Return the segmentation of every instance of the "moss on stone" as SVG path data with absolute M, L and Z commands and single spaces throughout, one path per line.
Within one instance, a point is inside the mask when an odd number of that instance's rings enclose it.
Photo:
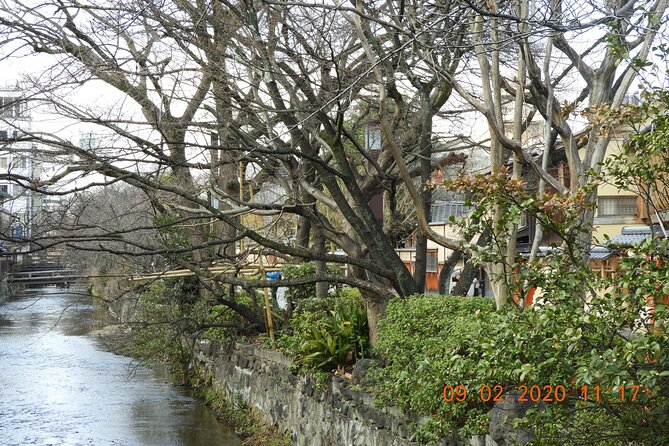
M 190 375 L 190 384 L 196 392 L 216 414 L 221 421 L 233 427 L 237 435 L 242 438 L 243 446 L 289 446 L 291 442 L 288 436 L 278 431 L 277 427 L 267 423 L 256 409 L 249 406 L 240 399 L 232 400 L 217 392 L 212 383 L 211 376 L 204 371 L 193 368 Z

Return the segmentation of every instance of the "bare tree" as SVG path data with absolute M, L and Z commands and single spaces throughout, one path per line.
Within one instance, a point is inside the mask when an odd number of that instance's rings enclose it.
M 97 185 L 123 181 L 144 191 L 161 222 L 180 227 L 186 238 L 184 245 L 173 247 L 173 254 L 190 251 L 189 259 L 174 257 L 206 279 L 211 260 L 242 262 L 248 252 L 275 252 L 288 259 L 316 260 L 317 276 L 303 280 L 322 283 L 336 281 L 360 288 L 367 301 L 372 330 L 392 291 L 404 296 L 423 289 L 424 265 L 412 277 L 395 250 L 393 211 L 386 219 L 372 211 L 371 198 L 387 193 L 392 199 L 399 189 L 419 178 L 424 182 L 434 167 L 431 160 L 431 119 L 451 93 L 433 74 L 431 79 L 412 78 L 414 92 L 397 96 L 391 130 L 400 137 L 403 165 L 411 166 L 407 175 L 400 175 L 397 160 L 384 140 L 380 152 L 365 143 L 365 131 L 371 124 L 385 121 L 386 107 L 376 99 L 375 63 L 365 55 L 354 23 L 334 10 L 282 4 L 171 1 L 159 3 L 136 0 L 118 3 L 114 7 L 83 5 L 76 1 L 43 4 L 35 7 L 17 1 L 0 20 L 5 39 L 17 55 L 32 52 L 53 56 L 52 73 L 61 73 L 46 80 L 35 78 L 31 96 L 52 111 L 114 135 L 103 149 L 87 150 L 60 136 L 33 131 L 25 137 L 74 156 L 75 162 L 52 178 L 43 180 L 40 186 L 57 184 L 77 176 L 105 175 Z M 130 107 L 101 113 L 89 104 L 81 104 L 66 95 L 67 90 L 99 80 L 132 102 Z M 362 17 L 383 42 L 404 37 L 389 20 Z M 272 238 L 267 229 L 286 219 L 296 222 L 296 242 Z M 352 274 L 342 277 L 326 274 L 325 262 L 347 264 Z M 218 279 L 229 284 L 261 286 L 267 282 L 242 279 L 233 274 Z M 274 201 L 255 199 L 272 186 L 282 198 Z M 388 51 L 398 62 L 413 38 Z M 271 220 L 265 227 L 247 224 L 253 214 Z M 402 63 L 405 74 L 420 66 L 419 60 Z M 421 210 L 429 212 L 429 191 L 422 194 Z M 160 251 L 150 244 L 140 244 L 147 256 Z M 343 249 L 344 255 L 327 252 L 326 243 Z M 73 236 L 61 242 L 85 249 Z M 81 189 L 91 188 L 90 182 L 81 181 Z M 273 286 L 298 283 L 284 280 Z M 87 234 L 88 245 L 97 236 Z M 103 244 L 97 248 L 117 252 Z M 424 256 L 425 238 L 419 243 Z
M 513 175 L 519 176 L 523 164 L 559 192 L 573 191 L 589 181 L 589 168 L 597 170 L 606 150 L 606 138 L 597 138 L 595 128 L 581 140 L 567 114 L 587 99 L 590 106 L 620 104 L 634 77 L 635 60 L 646 59 L 667 5 L 660 0 L 644 15 L 628 4 L 617 8 L 559 4 L 508 4 L 391 2 L 333 6 L 303 2 L 154 1 L 136 0 L 94 5 L 69 0 L 34 5 L 18 1 L 5 6 L 0 25 L 9 59 L 40 53 L 53 62 L 45 77 L 31 77 L 32 101 L 70 120 L 111 135 L 103 146 L 91 151 L 62 136 L 32 130 L 24 137 L 73 158 L 67 169 L 39 183 L 10 174 L 9 178 L 39 192 L 68 180 L 72 186 L 62 194 L 122 181 L 144 191 L 160 226 L 178 228 L 184 239 L 167 250 L 152 243 L 134 244 L 135 255 L 171 254 L 173 263 L 190 268 L 202 278 L 211 279 L 208 267 L 215 260 L 240 265 L 253 253 L 274 253 L 289 261 L 316 260 L 317 272 L 313 278 L 273 282 L 272 287 L 315 281 L 322 296 L 328 282 L 336 281 L 360 288 L 367 303 L 373 341 L 376 322 L 393 292 L 403 296 L 423 291 L 428 237 L 454 250 L 469 249 L 460 239 L 441 236 L 429 228 L 431 191 L 423 186 L 440 163 L 460 162 L 458 157 L 434 158 L 434 121 L 463 100 L 487 118 L 493 173 L 500 171 L 513 153 Z M 551 131 L 549 151 L 564 146 L 572 181 L 564 186 L 531 157 L 525 134 L 535 113 L 542 115 Z M 419 231 L 415 275 L 411 274 L 396 252 L 397 196 L 406 192 L 414 201 Z M 124 105 L 101 110 L 67 94 L 92 84 L 106 86 Z M 505 260 L 487 266 L 495 281 L 498 306 L 504 305 L 515 254 L 513 243 L 508 243 Z M 570 42 L 574 34 L 603 31 L 593 46 L 578 52 Z M 216 277 L 219 285 L 267 286 L 265 280 L 249 280 L 233 274 Z M 538 66 L 549 65 L 555 51 L 542 52 L 536 41 L 549 42 L 562 53 L 550 78 Z M 585 83 L 575 98 L 560 102 L 569 93 L 561 86 L 578 73 Z M 346 264 L 351 274 L 340 277 L 327 274 L 326 263 Z M 277 236 L 276 227 L 293 227 L 294 239 Z M 221 287 L 212 290 L 225 305 L 234 306 Z M 109 234 L 88 232 L 85 241 L 106 240 Z M 84 248 L 73 234 L 56 241 Z M 374 198 L 384 196 L 385 215 L 379 214 Z M 381 131 L 380 144 L 370 144 L 370 134 Z M 33 242 L 46 246 L 54 240 L 38 239 Z M 507 102 L 515 111 L 511 117 L 505 111 Z M 344 254 L 330 252 L 329 247 L 339 247 Z M 99 249 L 123 253 L 102 244 Z M 584 213 L 584 222 L 592 221 L 592 214 Z M 637 50 L 631 63 L 626 57 Z
M 646 63 L 658 32 L 665 20 L 667 1 L 660 0 L 647 7 L 633 1 L 622 4 L 591 2 L 574 4 L 557 1 L 539 3 L 519 2 L 512 8 L 495 2 L 484 5 L 472 4 L 473 32 L 482 84 L 482 97 L 477 98 L 472 91 L 466 91 L 459 82 L 454 88 L 486 117 L 492 139 L 492 171 L 497 171 L 505 162 L 504 150 L 512 151 L 515 161 L 514 175 L 518 175 L 517 165 L 526 164 L 542 183 L 549 185 L 560 193 L 574 194 L 593 181 L 600 172 L 610 139 L 610 134 L 602 134 L 595 116 L 600 108 L 614 108 L 620 106 L 637 75 L 638 67 Z M 522 108 L 538 111 L 545 123 L 544 142 L 544 162 L 540 164 L 532 158 L 528 145 L 521 140 L 522 125 L 529 113 Z M 501 268 L 491 268 L 497 283 L 497 305 L 504 305 L 508 298 L 503 291 L 512 281 L 513 252 L 510 244 L 505 264 Z M 546 161 L 551 151 L 564 150 L 569 172 L 568 185 L 548 173 Z M 585 230 L 579 240 L 577 248 L 583 260 L 588 259 L 595 206 L 585 206 L 581 224 Z M 516 70 L 500 66 L 499 53 L 502 46 L 511 47 L 519 56 Z M 514 115 L 507 116 L 502 112 L 503 104 L 502 91 L 516 97 Z M 569 115 L 586 107 L 591 111 L 589 126 L 585 128 Z M 589 44 L 578 44 L 578 35 L 587 35 Z M 534 43 L 538 38 L 547 44 L 544 52 Z M 597 189 L 593 188 L 588 199 L 594 203 Z M 553 45 L 560 53 L 552 51 Z

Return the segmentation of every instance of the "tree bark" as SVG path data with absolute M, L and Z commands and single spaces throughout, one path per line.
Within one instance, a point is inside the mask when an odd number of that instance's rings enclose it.
M 469 290 L 473 280 L 479 268 L 479 267 L 472 262 L 473 261 L 468 261 L 465 265 L 460 275 L 460 278 L 453 289 L 452 289 L 450 294 L 455 295 L 462 296 L 466 296 Z
M 375 295 L 370 295 L 365 292 L 362 292 L 366 307 L 369 330 L 369 341 L 371 347 L 375 347 L 378 342 L 378 323 L 384 314 L 388 303 L 388 300 Z
M 420 205 L 428 222 L 430 221 L 430 216 L 432 196 L 432 189 L 426 186 L 431 177 L 432 163 L 432 114 L 428 87 L 425 85 L 421 85 L 421 114 L 422 120 L 419 144 L 420 162 L 421 175 L 420 178 Z M 427 234 L 422 231 L 417 232 L 416 258 L 414 276 L 416 283 L 416 291 L 424 294 L 426 285 L 427 261 L 427 246 L 428 238 Z
M 325 250 L 325 239 L 322 230 L 319 226 L 314 226 L 314 249 L 317 254 L 323 254 Z M 322 299 L 328 297 L 329 283 L 327 282 L 320 281 L 316 283 L 316 297 Z M 327 262 L 320 260 L 315 260 L 315 271 L 316 275 L 322 275 L 327 274 Z

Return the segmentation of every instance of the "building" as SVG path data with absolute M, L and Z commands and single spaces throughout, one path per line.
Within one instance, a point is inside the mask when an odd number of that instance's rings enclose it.
M 432 203 L 429 224 L 432 230 L 443 236 L 452 237 L 458 237 L 458 228 L 453 224 L 452 219 L 460 219 L 466 217 L 472 208 L 461 201 L 453 199 L 437 199 Z M 429 293 L 439 291 L 439 276 L 446 262 L 453 253 L 452 250 L 436 243 L 428 239 L 427 253 L 425 291 Z M 405 246 L 396 250 L 408 270 L 413 274 L 415 270 L 416 250 L 415 246 L 416 236 L 415 232 L 404 242 Z M 464 267 L 465 259 L 458 262 L 454 269 L 453 277 Z M 452 277 L 447 277 L 447 283 L 452 284 Z M 484 280 L 484 277 L 477 277 L 478 280 Z
M 20 242 L 30 239 L 41 211 L 42 203 L 41 197 L 26 186 L 38 177 L 41 169 L 41 163 L 35 155 L 35 144 L 24 137 L 31 129 L 31 118 L 25 102 L 22 89 L 18 86 L 0 87 L 0 192 L 5 198 L 3 204 L 3 217 L 6 221 L 6 228 L 1 235 L 7 244 L 7 251 L 14 253 L 21 253 L 30 249 L 29 245 Z
M 615 268 L 618 261 L 616 248 L 634 239 L 632 244 L 651 235 L 649 225 L 657 224 L 657 217 L 669 215 L 669 200 L 665 198 L 662 202 L 666 205 L 655 215 L 648 211 L 647 203 L 634 191 L 634 187 L 620 189 L 605 181 L 597 187 L 598 198 L 593 231 L 593 247 L 591 266 L 603 275 L 608 275 Z M 462 201 L 446 200 L 442 201 L 436 200 L 433 204 L 430 225 L 435 231 L 445 236 L 456 236 L 449 218 L 465 216 L 469 211 Z M 428 245 L 428 270 L 426 280 L 426 292 L 437 291 L 439 273 L 452 251 L 431 241 Z M 529 255 L 535 236 L 536 220 L 531 216 L 524 216 L 519 223 L 516 244 L 516 248 L 519 258 Z M 551 157 L 549 172 L 565 186 L 569 186 L 570 174 L 563 150 L 558 149 Z M 540 143 L 542 123 L 533 122 L 524 142 L 531 150 L 533 157 L 541 159 L 544 146 Z M 631 129 L 621 129 L 610 141 L 607 153 L 607 158 L 619 154 Z M 412 236 L 398 252 L 409 270 L 413 272 L 415 263 L 415 250 Z M 542 255 L 553 247 L 560 245 L 563 241 L 557 234 L 547 231 L 542 234 L 538 255 Z M 537 188 L 538 178 L 525 166 L 523 174 L 531 190 Z M 485 273 L 480 273 L 477 278 L 479 283 L 486 283 Z M 462 266 L 462 260 L 456 267 L 454 276 Z M 546 192 L 558 192 L 547 185 Z M 663 193 L 669 190 L 664 186 Z

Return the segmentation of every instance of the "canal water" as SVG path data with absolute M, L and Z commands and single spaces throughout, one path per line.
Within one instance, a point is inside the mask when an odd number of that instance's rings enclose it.
M 149 368 L 133 366 L 132 359 L 103 350 L 89 333 L 102 327 L 101 316 L 89 297 L 46 287 L 33 294 L 10 298 L 0 305 L 0 444 L 4 446 L 32 445 L 159 446 L 237 446 L 241 444 L 230 428 L 218 422 L 212 412 L 183 388 L 172 385 L 167 377 Z

